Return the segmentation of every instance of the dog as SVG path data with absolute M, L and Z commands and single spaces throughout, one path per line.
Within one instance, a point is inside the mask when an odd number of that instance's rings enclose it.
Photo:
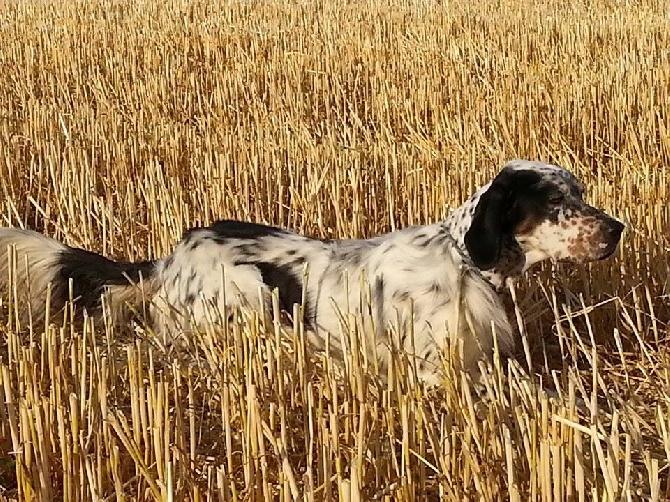
M 302 304 L 303 319 L 311 342 L 322 348 L 327 338 L 339 348 L 340 332 L 349 312 L 362 317 L 366 344 L 383 365 L 389 364 L 388 329 L 397 334 L 400 346 L 415 362 L 416 376 L 430 386 L 440 382 L 443 350 L 456 345 L 461 366 L 476 378 L 480 361 L 491 356 L 495 344 L 502 355 L 511 353 L 514 346 L 513 332 L 497 290 L 510 278 L 519 275 L 534 263 L 545 260 L 584 262 L 604 259 L 614 253 L 624 228 L 621 222 L 582 201 L 584 188 L 570 172 L 556 165 L 520 160 L 507 163 L 498 175 L 445 220 L 430 225 L 414 226 L 365 240 L 323 240 L 256 223 L 227 220 L 188 230 L 170 255 L 160 260 L 131 263 L 114 261 L 92 252 L 68 246 L 34 231 L 11 228 L 0 229 L 0 278 L 7 278 L 14 269 L 12 283 L 35 316 L 44 314 L 46 294 L 49 289 L 52 310 L 61 308 L 70 300 L 90 313 L 99 313 L 103 296 L 117 309 L 149 300 L 150 320 L 157 332 L 169 337 L 216 318 L 216 313 L 231 313 L 242 307 L 268 311 L 275 290 L 282 310 L 291 314 L 295 304 Z

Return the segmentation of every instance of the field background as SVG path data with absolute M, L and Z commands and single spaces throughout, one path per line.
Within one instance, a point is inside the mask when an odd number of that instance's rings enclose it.
M 377 0 L 257 1 L 0 1 L 0 213 L 3 225 L 22 225 L 116 258 L 143 259 L 167 255 L 186 227 L 228 217 L 280 225 L 322 237 L 362 237 L 440 219 L 495 174 L 506 160 L 521 157 L 560 163 L 586 181 L 588 200 L 627 222 L 627 231 L 617 256 L 589 267 L 537 267 L 517 284 L 511 315 L 520 325 L 518 365 L 493 367 L 487 401 L 475 403 L 466 381 L 454 372 L 442 388 L 426 393 L 398 368 L 385 388 L 372 379 L 370 365 L 353 350 L 344 369 L 306 351 L 301 339 L 251 319 L 233 325 L 228 335 L 204 332 L 185 353 L 168 349 L 139 327 L 120 334 L 105 326 L 56 326 L 46 331 L 16 326 L 7 295 L 0 347 L 0 498 L 28 500 L 371 500 L 661 500 L 670 498 L 670 381 L 668 352 L 670 215 L 669 133 L 670 19 L 665 2 L 499 0 L 475 2 Z M 556 399 L 536 391 L 540 383 L 559 392 Z

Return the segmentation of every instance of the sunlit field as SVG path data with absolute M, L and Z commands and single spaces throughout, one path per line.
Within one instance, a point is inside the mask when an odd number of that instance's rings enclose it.
M 509 362 L 497 358 L 489 369 L 485 397 L 477 394 L 449 360 L 443 386 L 426 390 L 399 359 L 384 384 L 360 349 L 360 334 L 350 329 L 340 334 L 349 348 L 343 360 L 309 349 L 298 324 L 290 329 L 247 311 L 224 332 L 207 328 L 180 346 L 168 346 L 141 323 L 120 327 L 98 322 L 19 323 L 15 292 L 4 291 L 0 327 L 0 498 L 11 500 L 308 500 L 510 500 L 514 501 L 667 500 L 670 496 L 670 280 L 670 19 L 665 2 L 571 1 L 296 0 L 162 1 L 0 0 L 0 226 L 23 226 L 114 258 L 139 260 L 166 256 L 187 228 L 227 217 L 271 224 L 325 238 L 365 237 L 443 218 L 514 157 L 559 163 L 585 181 L 588 201 L 623 220 L 628 225 L 619 250 L 611 259 L 586 266 L 548 264 L 531 269 L 504 297 L 517 332 L 516 357 Z

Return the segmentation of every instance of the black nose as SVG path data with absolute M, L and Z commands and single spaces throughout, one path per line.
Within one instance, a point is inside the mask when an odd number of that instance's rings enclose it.
M 612 220 L 609 226 L 608 231 L 609 235 L 614 241 L 618 241 L 625 227 L 624 224 L 616 220 Z

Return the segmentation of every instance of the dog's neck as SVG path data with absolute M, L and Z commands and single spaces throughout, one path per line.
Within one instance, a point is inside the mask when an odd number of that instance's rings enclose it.
M 519 244 L 511 234 L 505 240 L 499 259 L 491 269 L 482 270 L 482 274 L 495 288 L 500 289 L 504 286 L 508 278 L 520 277 L 523 272 L 526 262 L 526 257 Z M 475 208 L 481 194 L 488 187 L 484 187 L 464 204 L 451 213 L 448 218 L 444 220 L 443 224 L 457 243 L 462 254 L 470 258 L 469 254 L 465 245 L 465 235 L 470 227 Z

